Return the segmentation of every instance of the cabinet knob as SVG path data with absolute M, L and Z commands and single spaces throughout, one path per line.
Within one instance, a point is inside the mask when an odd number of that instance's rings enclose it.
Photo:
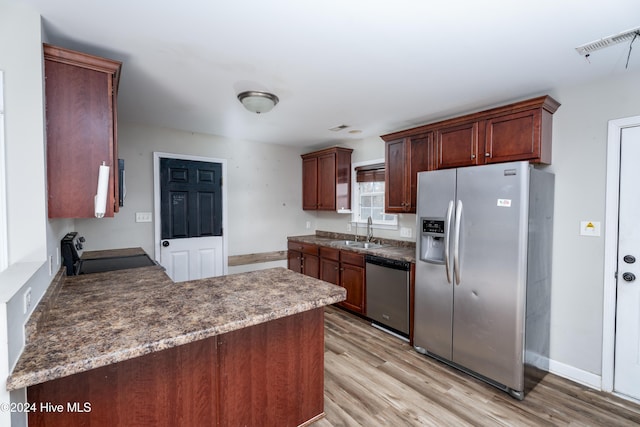
M 471 158 L 472 160 L 476 158 L 475 154 L 471 154 Z
M 485 153 L 485 157 L 491 157 L 491 153 L 487 152 Z

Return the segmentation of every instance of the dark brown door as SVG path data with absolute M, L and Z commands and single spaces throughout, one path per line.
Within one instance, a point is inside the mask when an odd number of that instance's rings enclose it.
M 445 128 L 438 129 L 436 138 L 437 152 L 436 165 L 437 169 L 450 168 L 475 165 L 483 163 L 479 163 L 478 154 L 478 122 L 469 123 Z
M 364 314 L 365 312 L 365 294 L 364 290 L 365 276 L 365 271 L 363 267 L 356 266 L 348 264 L 341 263 L 341 284 L 346 290 L 346 300 L 341 303 L 345 308 Z
M 409 201 L 407 197 L 408 191 L 408 169 L 407 148 L 408 140 L 403 138 L 396 140 L 387 142 L 385 147 L 386 151 L 385 184 L 385 212 L 390 213 L 402 213 L 406 211 Z
M 487 120 L 486 125 L 485 162 L 490 163 L 507 162 L 521 160 L 536 160 L 540 158 L 540 110 L 531 110 L 523 112 L 511 114 Z
M 303 181 L 303 210 L 316 210 L 318 202 L 318 159 L 314 157 L 303 159 L 302 169 Z
M 222 236 L 222 164 L 178 159 L 161 158 L 160 163 L 161 191 L 161 238 L 165 239 L 216 236 Z
M 433 139 L 432 133 L 427 133 L 427 134 L 416 136 L 410 138 L 410 174 L 409 178 L 410 182 L 409 193 L 410 203 L 407 207 L 406 212 L 416 213 L 417 197 L 417 173 L 433 169 L 432 168 L 432 155 L 431 153 L 433 148 L 432 137 Z
M 318 210 L 336 210 L 336 157 L 334 153 L 318 156 Z

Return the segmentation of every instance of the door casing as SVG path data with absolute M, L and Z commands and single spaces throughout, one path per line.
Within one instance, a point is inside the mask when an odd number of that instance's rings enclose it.
M 608 121 L 606 190 L 605 203 L 605 243 L 603 313 L 602 373 L 601 378 L 601 390 L 608 392 L 614 392 L 615 346 L 616 291 L 617 285 L 616 274 L 618 259 L 617 251 L 618 243 L 619 191 L 620 169 L 620 154 L 622 129 L 630 127 L 640 126 L 640 115 Z
M 220 163 L 222 166 L 222 177 L 223 181 L 222 192 L 222 207 L 223 247 L 223 275 L 228 274 L 228 229 L 227 220 L 228 216 L 227 211 L 227 194 L 226 187 L 227 163 L 226 159 L 221 159 L 181 154 L 160 152 L 154 152 L 154 219 L 154 259 L 160 263 L 161 225 L 161 204 L 160 181 L 160 158 L 166 158 L 199 161 L 214 163 Z

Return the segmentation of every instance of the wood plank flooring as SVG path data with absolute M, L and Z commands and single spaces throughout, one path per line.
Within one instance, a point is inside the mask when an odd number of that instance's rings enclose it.
M 327 307 L 325 311 L 325 409 L 326 417 L 314 423 L 313 427 L 350 426 L 617 426 L 640 425 L 640 406 L 607 393 L 601 393 L 549 373 L 522 401 L 511 398 L 508 394 L 448 366 L 418 353 L 407 343 L 374 328 L 366 321 L 334 307 Z

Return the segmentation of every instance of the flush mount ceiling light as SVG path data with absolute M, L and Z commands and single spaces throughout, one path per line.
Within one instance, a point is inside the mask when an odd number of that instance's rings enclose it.
M 640 36 L 640 27 L 632 29 L 613 35 L 603 38 L 599 40 L 588 43 L 575 48 L 577 52 L 581 55 L 588 56 L 591 52 L 605 48 L 622 42 L 629 41 L 633 41 L 636 37 Z
M 275 95 L 267 92 L 255 91 L 245 91 L 237 95 L 239 101 L 243 104 L 246 109 L 257 114 L 269 112 L 279 101 L 278 97 Z

